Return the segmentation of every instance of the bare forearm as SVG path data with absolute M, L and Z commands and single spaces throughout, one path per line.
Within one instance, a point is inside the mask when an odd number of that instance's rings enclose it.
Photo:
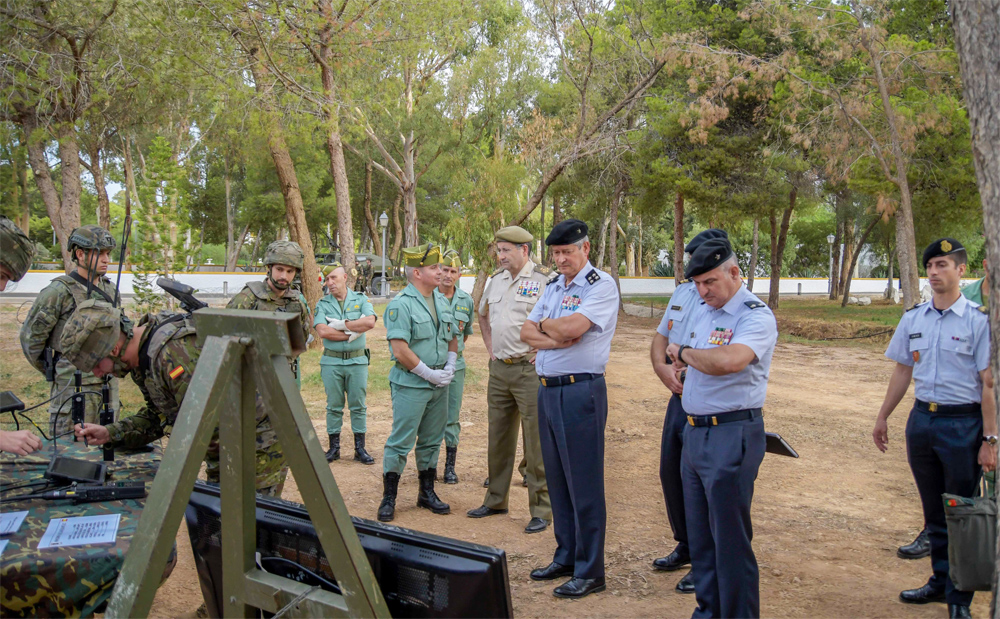
M 574 315 L 557 318 L 551 318 L 544 321 L 544 335 L 549 336 L 553 340 L 557 342 L 562 342 L 578 338 L 584 334 L 590 327 L 593 324 L 581 314 L 574 314 Z
M 997 435 L 998 431 L 996 412 L 996 405 L 994 391 L 994 387 L 984 384 L 982 400 L 983 431 L 984 435 Z
M 346 332 L 333 328 L 328 325 L 318 324 L 315 328 L 317 334 L 320 338 L 332 341 L 346 341 L 350 338 Z
M 558 348 L 560 343 L 547 335 L 540 332 L 536 323 L 531 321 L 524 321 L 520 335 L 521 341 L 526 343 L 533 348 L 541 350 Z
M 412 371 L 421 361 L 404 340 L 390 340 L 390 345 L 397 362 L 403 365 L 407 370 Z
M 492 334 L 488 316 L 478 315 L 478 322 L 480 329 L 481 336 L 488 352 L 492 355 Z
M 912 367 L 897 363 L 896 367 L 889 382 L 884 400 L 879 412 L 879 418 L 886 419 L 890 416 L 904 396 L 909 386 L 912 376 Z
M 685 348 L 682 355 L 682 362 L 707 375 L 720 376 L 739 372 L 746 368 L 755 358 L 753 352 L 748 346 L 740 344 L 729 346 L 722 346 L 710 349 L 699 349 Z
M 448 347 L 448 351 L 457 353 L 458 348 L 458 344 L 457 337 L 452 339 L 449 343 Z
M 346 322 L 345 325 L 349 330 L 355 333 L 363 333 L 372 329 L 375 325 L 377 320 L 376 316 L 372 315 L 373 316 L 365 316 L 356 320 Z

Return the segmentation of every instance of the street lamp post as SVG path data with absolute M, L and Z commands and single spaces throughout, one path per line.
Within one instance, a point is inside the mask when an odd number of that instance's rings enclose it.
M 825 238 L 827 238 L 829 249 L 829 263 L 828 286 L 828 295 L 832 295 L 833 291 L 832 284 L 833 267 L 833 263 L 832 250 L 833 244 L 836 238 L 834 234 L 830 234 Z
M 386 238 L 388 221 L 389 221 L 387 214 L 384 211 L 379 218 L 379 222 L 382 228 L 382 272 L 380 290 L 382 297 L 387 297 L 388 293 L 386 277 L 386 266 L 385 262 L 386 250 Z

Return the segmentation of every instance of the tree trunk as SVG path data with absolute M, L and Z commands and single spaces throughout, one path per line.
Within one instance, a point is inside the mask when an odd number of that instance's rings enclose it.
M 338 239 L 341 263 L 346 266 L 348 288 L 352 289 L 356 277 L 350 267 L 356 266 L 353 231 L 353 226 L 345 158 L 339 130 L 339 125 L 335 125 L 336 119 L 331 113 L 332 120 L 328 117 L 329 129 L 327 136 L 327 146 L 331 162 L 331 173 L 333 177 L 336 197 L 338 228 Z
M 21 215 L 19 224 L 24 234 L 29 236 L 30 228 L 30 202 L 28 192 L 28 167 L 26 157 L 26 151 L 21 145 L 15 149 L 15 154 L 14 159 L 17 163 L 16 170 L 16 183 L 19 188 L 19 194 L 21 205 L 20 211 Z
M 685 244 L 684 233 L 684 197 L 682 191 L 677 191 L 674 207 L 674 231 L 673 242 L 674 246 L 673 255 L 673 266 L 675 274 L 675 284 L 678 285 L 685 280 L 684 273 L 684 248 Z
M 545 260 L 545 246 L 543 241 L 546 234 L 545 231 L 545 210 L 546 212 L 544 197 L 540 204 L 540 228 L 541 232 L 538 241 L 539 250 L 538 253 L 540 263 L 544 264 Z
M 770 286 L 768 298 L 768 305 L 772 310 L 776 310 L 779 304 L 780 280 L 784 251 L 791 217 L 797 198 L 797 187 L 793 185 L 790 192 L 789 205 L 783 213 L 780 225 L 780 230 L 776 230 L 776 212 L 772 210 L 771 219 L 771 240 L 771 265 Z
M 402 193 L 397 193 L 392 209 L 392 216 L 394 224 L 394 237 L 390 259 L 399 267 L 398 261 L 404 237 L 403 228 L 400 219 L 400 207 L 402 199 Z
M 993 377 L 1000 377 L 1000 266 L 1000 153 L 996 147 L 1000 142 L 1000 100 L 996 97 L 1000 89 L 1000 0 L 968 0 L 950 3 L 955 27 L 956 39 L 966 103 L 970 119 L 973 158 L 984 215 L 984 226 L 987 251 L 991 301 L 989 307 L 992 345 L 991 366 Z M 997 616 L 996 600 L 1000 585 L 1000 568 L 995 572 L 990 617 Z M 993 391 L 998 417 L 1000 417 L 1000 388 Z M 996 564 L 1000 567 L 1000 536 L 998 543 Z
M 891 300 L 894 296 L 894 278 L 893 273 L 894 261 L 894 257 L 891 243 L 887 243 L 887 256 L 888 260 L 887 275 L 887 287 L 886 298 Z
M 61 198 L 53 180 L 45 154 L 46 143 L 44 130 L 38 127 L 35 117 L 24 117 L 21 122 L 27 140 L 28 162 L 31 167 L 35 181 L 59 243 L 65 270 L 69 270 L 73 263 L 66 244 L 71 231 L 79 226 L 80 218 L 79 205 L 80 187 L 78 153 L 75 141 L 75 135 L 71 137 L 63 126 L 59 131 L 60 143 L 59 147 L 60 155 L 66 157 L 62 163 L 63 192 Z M 76 176 L 75 182 L 71 171 L 75 166 Z M 69 153 L 71 149 L 77 153 L 75 156 Z
M 558 193 L 554 193 L 552 197 L 552 229 L 563 220 L 562 214 L 560 208 L 560 197 Z M 554 262 L 550 251 L 549 250 L 546 264 L 553 266 Z
M 615 281 L 619 296 L 619 310 L 623 310 L 623 302 L 621 298 L 621 290 L 619 276 L 617 245 L 618 225 L 617 225 L 619 209 L 629 183 L 627 178 L 623 175 L 617 183 L 611 204 L 610 221 L 609 226 L 610 230 L 609 247 L 609 252 L 610 272 Z
M 367 160 L 365 163 L 365 189 L 363 205 L 364 216 L 373 239 L 373 252 L 378 256 L 382 255 L 380 231 L 373 214 L 371 208 L 372 186 L 371 188 L 373 168 L 371 161 Z
M 602 222 L 599 233 L 598 248 L 597 265 L 599 269 L 605 270 L 606 261 L 605 260 L 606 256 L 608 229 L 610 215 L 606 215 L 602 220 Z
M 851 283 L 855 267 L 860 254 L 866 242 L 868 237 L 880 220 L 880 216 L 876 215 L 872 221 L 863 232 L 851 256 L 851 260 L 846 278 L 844 281 L 844 292 L 841 306 L 846 307 L 849 296 Z
M 90 159 L 88 170 L 91 174 L 93 178 L 97 195 L 98 205 L 98 224 L 109 231 L 111 227 L 110 208 L 110 204 L 105 181 L 101 164 L 101 152 L 103 144 L 103 137 L 91 141 L 87 145 L 88 155 Z
M 420 243 L 418 231 L 418 225 L 416 207 L 416 184 L 405 184 L 403 193 L 404 234 L 406 246 L 411 247 L 418 245 Z
M 844 236 L 844 227 L 845 227 L 841 193 L 839 191 L 835 197 L 835 218 L 836 224 L 835 233 L 835 237 L 832 249 L 832 264 L 828 265 L 830 268 L 830 287 L 829 300 L 837 300 L 839 293 L 839 282 L 840 264 L 842 252 L 841 246 Z
M 238 249 L 236 248 L 235 229 L 236 223 L 235 219 L 236 215 L 232 200 L 232 188 L 229 158 L 228 154 L 223 156 L 224 176 L 225 205 L 227 224 L 227 235 L 225 267 L 226 271 L 234 271 L 238 255 Z
M 645 262 L 643 256 L 642 219 L 640 215 L 637 219 L 637 224 L 636 228 L 637 232 L 636 237 L 637 235 L 637 275 L 641 277 L 645 276 L 643 267 Z
M 747 285 L 749 290 L 753 293 L 753 287 L 755 275 L 757 268 L 759 253 L 759 217 L 754 217 L 753 223 L 752 242 L 751 255 L 749 269 L 747 276 Z
M 849 275 L 850 265 L 848 257 L 852 255 L 855 247 L 855 223 L 853 219 L 844 221 L 843 244 L 843 250 L 841 258 L 840 270 L 838 282 L 838 295 L 843 297 L 846 281 Z

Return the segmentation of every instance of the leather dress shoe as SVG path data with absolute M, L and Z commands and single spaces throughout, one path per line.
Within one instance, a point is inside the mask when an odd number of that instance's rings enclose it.
M 945 602 L 945 593 L 943 589 L 934 589 L 928 584 L 918 588 L 902 591 L 899 595 L 900 600 L 905 603 L 916 604 L 923 604 L 935 602 Z
M 680 554 L 677 550 L 675 550 L 664 557 L 653 560 L 653 568 L 660 571 L 673 571 L 691 563 L 689 556 Z
M 928 531 L 925 527 L 910 544 L 900 546 L 897 550 L 897 557 L 910 560 L 920 559 L 929 556 L 931 548 Z
M 581 598 L 593 593 L 604 591 L 606 588 L 604 577 L 590 579 L 578 578 L 574 577 L 564 584 L 554 589 L 553 593 L 555 597 L 564 598 Z
M 675 589 L 678 593 L 687 594 L 692 594 L 696 592 L 691 570 L 676 584 Z
M 488 477 L 484 480 L 483 485 L 483 487 L 486 488 L 490 487 L 489 486 L 490 478 Z
M 530 571 L 530 579 L 538 581 L 545 581 L 573 575 L 574 567 L 562 565 L 554 562 L 545 567 Z
M 949 619 L 963 619 L 967 618 L 971 619 L 971 615 L 969 606 L 967 606 L 956 604 L 948 604 L 949 612 Z
M 528 483 L 527 482 L 526 477 L 522 477 L 522 479 L 521 483 L 522 487 L 528 487 Z
M 535 533 L 543 531 L 548 527 L 550 521 L 537 517 L 532 517 L 528 524 L 524 529 L 525 533 Z
M 493 509 L 484 505 L 468 511 L 466 516 L 473 518 L 481 518 L 494 515 L 504 514 L 508 513 L 508 509 Z

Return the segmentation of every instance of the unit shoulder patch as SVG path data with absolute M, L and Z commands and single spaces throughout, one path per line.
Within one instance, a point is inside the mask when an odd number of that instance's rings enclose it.
M 586 276 L 585 278 L 588 283 L 592 285 L 599 281 L 601 278 L 599 274 L 596 269 L 592 269 Z
M 748 308 L 752 309 L 756 309 L 767 306 L 766 304 L 759 300 L 751 300 L 744 303 Z

